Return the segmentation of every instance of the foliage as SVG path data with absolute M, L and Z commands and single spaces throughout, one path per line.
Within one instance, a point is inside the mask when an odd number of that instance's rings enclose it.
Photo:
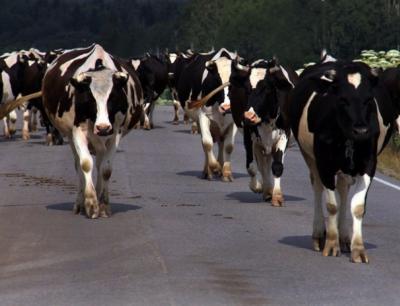
M 88 45 L 95 41 L 105 46 L 110 52 L 125 57 L 142 54 L 147 51 L 154 52 L 179 49 L 184 50 L 191 46 L 198 51 L 207 51 L 213 47 L 218 48 L 223 46 L 236 51 L 251 61 L 260 58 L 269 58 L 276 54 L 283 62 L 299 68 L 304 62 L 316 61 L 323 46 L 337 58 L 352 59 L 358 56 L 363 49 L 385 50 L 399 49 L 400 39 L 400 0 L 251 0 L 247 1 L 237 0 L 36 0 L 0 0 L 0 53 L 17 49 L 35 47 L 45 50 L 53 48 L 71 48 Z

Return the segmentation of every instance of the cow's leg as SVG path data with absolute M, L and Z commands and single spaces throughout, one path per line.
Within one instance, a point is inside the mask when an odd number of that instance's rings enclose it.
M 37 131 L 38 122 L 37 117 L 38 109 L 36 107 L 32 107 L 31 109 L 30 116 L 30 122 L 29 120 L 30 125 L 29 127 L 30 131 L 34 132 Z
M 271 166 L 272 173 L 274 177 L 274 183 L 271 202 L 273 206 L 282 206 L 284 202 L 284 199 L 280 184 L 280 179 L 283 173 L 284 168 L 283 165 L 284 160 L 284 156 L 288 141 L 288 139 L 284 133 L 280 135 L 278 140 L 275 146 L 274 151 L 272 155 L 273 159 L 272 168 Z
M 154 118 L 154 112 L 156 101 L 152 101 L 149 107 L 148 114 L 149 112 L 148 118 L 149 116 L 149 123 L 150 129 L 153 129 L 154 127 L 153 116 Z
M 174 113 L 173 124 L 175 124 L 175 125 L 179 124 L 179 111 L 180 105 L 179 100 L 178 102 L 175 98 L 173 101 Z
M 16 132 L 16 128 L 17 114 L 15 110 L 14 110 L 8 114 L 4 119 L 3 117 L 4 129 L 4 136 L 9 139 L 11 139 Z
M 325 188 L 327 207 L 328 215 L 327 230 L 326 237 L 325 246 L 323 250 L 323 256 L 330 256 L 332 253 L 332 256 L 340 256 L 340 249 L 338 227 L 338 212 L 340 208 L 338 204 L 337 198 L 335 190 L 329 189 L 330 188 Z
M 90 218 L 97 218 L 99 215 L 99 208 L 96 193 L 93 182 L 92 178 L 93 164 L 93 160 L 88 148 L 88 141 L 86 135 L 82 131 L 80 127 L 74 127 L 72 133 L 72 138 L 73 144 L 77 153 L 78 160 L 79 162 L 78 167 L 78 171 L 83 177 L 82 192 L 84 196 L 84 204 L 86 215 Z
M 348 196 L 350 183 L 348 178 L 344 174 L 339 174 L 337 180 L 336 188 L 337 188 L 340 198 L 339 218 L 338 222 L 339 230 L 339 236 L 340 248 L 342 252 L 350 252 L 350 245 L 351 241 L 349 236 L 346 219 L 347 202 Z
M 191 132 L 193 134 L 197 134 L 199 133 L 198 122 L 195 120 L 192 121 Z M 187 122 L 189 122 L 188 120 Z
M 23 122 L 22 135 L 22 139 L 25 140 L 29 140 L 30 138 L 29 128 L 30 116 L 30 110 L 26 108 L 25 109 L 23 113 Z
M 365 249 L 362 236 L 362 223 L 365 212 L 365 204 L 368 190 L 371 183 L 371 177 L 366 174 L 356 178 L 356 183 L 355 192 L 351 200 L 351 212 L 353 220 L 353 233 L 351 243 L 351 261 L 358 263 L 368 263 L 369 261 Z
M 233 181 L 233 177 L 231 165 L 231 155 L 233 151 L 234 147 L 234 143 L 236 132 L 237 134 L 237 128 L 236 126 L 233 122 L 228 128 L 227 132 L 224 138 L 222 155 L 223 155 L 223 163 L 220 164 L 223 166 L 222 173 L 222 178 L 224 182 L 231 182 Z
M 151 129 L 150 124 L 149 114 L 149 110 L 151 106 L 151 104 L 149 103 L 145 103 L 144 108 L 144 119 L 142 123 L 141 123 L 143 127 L 145 130 L 149 130 Z
M 11 137 L 11 135 L 9 129 L 9 115 L 7 115 L 7 116 L 3 118 L 4 135 L 4 137 L 10 139 Z
M 272 193 L 271 177 L 270 170 L 269 170 L 271 166 L 271 157 L 268 153 L 268 155 L 264 154 L 263 149 L 259 144 L 254 142 L 253 144 L 253 148 L 254 156 L 257 166 L 259 172 L 260 172 L 262 180 L 261 191 L 262 189 L 263 197 L 264 201 L 267 201 L 271 199 Z
M 255 157 L 253 154 L 253 142 L 251 138 L 251 132 L 248 127 L 244 127 L 243 130 L 243 135 L 244 143 L 246 154 L 246 167 L 247 171 L 250 176 L 250 181 L 249 186 L 250 190 L 256 193 L 261 193 L 262 191 L 262 187 L 260 183 L 257 178 L 257 165 L 255 159 L 254 161 Z
M 323 249 L 325 241 L 326 233 L 325 221 L 323 211 L 322 205 L 323 185 L 318 173 L 315 162 L 310 158 L 304 155 L 305 160 L 309 168 L 310 172 L 310 179 L 314 194 L 314 206 L 313 229 L 312 235 L 313 243 L 313 249 L 316 251 L 320 251 Z
M 111 216 L 111 208 L 109 204 L 109 182 L 112 172 L 112 160 L 118 144 L 120 137 L 114 137 L 106 141 L 106 151 L 96 157 L 96 162 L 98 174 L 96 189 L 99 202 L 100 212 L 100 217 L 107 217 Z
M 213 173 L 220 174 L 221 172 L 221 167 L 214 155 L 213 150 L 213 138 L 211 134 L 210 127 L 211 122 L 209 118 L 205 114 L 201 112 L 199 115 L 199 124 L 200 124 L 202 144 L 205 155 L 205 163 L 203 173 L 203 178 L 208 179 L 212 179 Z
M 73 142 L 72 138 L 69 138 L 69 142 L 72 152 L 73 152 L 74 162 L 75 169 L 79 179 L 78 188 L 78 192 L 76 200 L 73 209 L 74 214 L 79 214 L 80 212 L 84 213 L 84 196 L 83 192 L 84 192 L 83 188 L 84 184 L 84 177 L 82 171 L 80 171 L 80 167 L 79 156 Z

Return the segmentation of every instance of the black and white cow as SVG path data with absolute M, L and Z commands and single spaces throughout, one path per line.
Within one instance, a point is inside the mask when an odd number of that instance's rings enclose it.
M 283 108 L 290 92 L 297 83 L 298 77 L 293 70 L 278 64 L 276 60 L 269 61 L 263 60 L 258 60 L 249 67 L 245 67 L 239 64 L 234 64 L 232 68 L 230 92 L 231 106 L 234 120 L 237 126 L 243 129 L 244 142 L 246 151 L 246 168 L 251 178 L 249 186 L 253 192 L 262 193 L 264 200 L 271 200 L 272 206 L 282 206 L 284 201 L 280 181 L 283 171 L 284 156 L 290 136 L 290 128 L 284 115 Z M 257 175 L 259 171 L 262 178 L 262 183 L 258 182 Z
M 156 56 L 147 53 L 144 57 L 140 58 L 131 59 L 130 63 L 134 68 L 138 75 L 141 82 L 142 87 L 144 95 L 144 108 L 145 112 L 144 121 L 142 124 L 145 129 L 149 130 L 153 128 L 153 115 L 155 104 L 155 102 L 164 91 L 168 83 L 168 70 L 167 63 L 164 62 Z
M 204 178 L 211 179 L 213 174 L 222 175 L 223 181 L 232 181 L 233 177 L 231 167 L 231 156 L 234 146 L 234 141 L 237 129 L 233 121 L 230 109 L 230 102 L 228 94 L 228 88 L 231 71 L 232 61 L 236 59 L 238 55 L 227 51 L 226 49 L 222 49 L 213 56 L 207 55 L 198 55 L 183 71 L 177 88 L 179 100 L 182 107 L 193 121 L 199 122 L 202 143 L 205 156 L 205 161 L 203 173 Z M 213 146 L 214 142 L 217 142 L 219 147 L 218 160 L 214 157 Z
M 352 262 L 368 262 L 362 235 L 362 223 L 365 212 L 367 193 L 376 171 L 377 156 L 389 139 L 395 123 L 395 111 L 390 96 L 367 64 L 348 62 L 327 62 L 310 67 L 300 76 L 300 80 L 290 97 L 289 110 L 291 127 L 310 172 L 310 177 L 314 192 L 315 207 L 312 238 L 314 249 L 320 251 L 323 247 L 322 256 L 339 256 L 341 250 L 348 250 L 350 245 Z M 350 241 L 346 226 L 346 208 L 349 189 L 351 184 L 355 184 L 355 192 L 350 201 L 350 208 L 353 221 L 353 233 Z M 322 203 L 326 201 L 328 216 L 327 226 L 325 226 Z
M 106 217 L 111 215 L 109 200 L 108 186 L 112 171 L 112 159 L 120 140 L 139 120 L 143 111 L 143 95 L 139 80 L 133 68 L 124 61 L 118 60 L 108 53 L 99 45 L 95 44 L 89 47 L 68 51 L 58 57 L 48 69 L 45 75 L 42 88 L 43 96 L 43 105 L 51 121 L 58 130 L 69 139 L 75 160 L 75 166 L 79 176 L 79 190 L 74 209 L 75 214 L 84 210 L 89 218 Z M 97 182 L 95 187 L 92 178 L 94 165 L 91 153 L 96 154 Z
M 168 69 L 168 86 L 171 92 L 172 98 L 173 99 L 174 113 L 173 124 L 179 124 L 179 114 L 180 104 L 177 90 L 177 86 L 181 78 L 182 73 L 184 70 L 196 57 L 194 54 L 188 54 L 179 52 L 170 53 L 166 54 L 167 65 Z M 186 113 L 184 115 L 184 122 L 187 123 L 190 121 Z M 197 132 L 197 122 L 192 130 L 192 134 Z
M 1 75 L 0 84 L 0 102 L 4 103 L 11 100 L 15 100 L 21 93 L 21 85 L 24 74 L 24 71 L 27 64 L 27 59 L 21 56 L 20 52 L 14 52 L 10 53 L 7 53 L 0 56 L 0 71 Z M 4 136 L 7 138 L 12 138 L 16 131 L 17 114 L 14 109 L 13 111 L 3 118 L 4 130 Z
M 400 132 L 400 67 L 395 67 L 397 68 L 389 68 L 380 73 L 380 79 L 381 81 L 387 89 L 393 101 L 396 112 L 397 120 L 396 118 L 397 131 Z

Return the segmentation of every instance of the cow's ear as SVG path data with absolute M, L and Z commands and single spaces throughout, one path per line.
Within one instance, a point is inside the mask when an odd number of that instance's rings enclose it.
M 211 60 L 209 61 L 207 61 L 205 65 L 207 70 L 211 72 L 216 70 L 217 69 L 217 65 L 216 65 L 215 61 Z
M 115 72 L 113 76 L 114 84 L 121 87 L 125 86 L 127 82 L 129 77 L 127 73 L 123 72 Z
M 84 73 L 80 73 L 77 77 L 72 77 L 70 80 L 70 82 L 77 90 L 82 91 L 87 90 L 92 80 L 90 76 L 89 76 Z

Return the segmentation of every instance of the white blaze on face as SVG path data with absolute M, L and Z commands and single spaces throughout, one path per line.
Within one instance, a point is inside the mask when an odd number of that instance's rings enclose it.
M 102 70 L 84 73 L 91 77 L 90 89 L 93 96 L 96 102 L 97 110 L 95 126 L 111 126 L 107 106 L 107 102 L 112 91 L 114 85 L 113 81 L 113 77 L 114 71 L 107 69 Z
M 131 61 L 133 68 L 134 66 L 134 68 L 136 72 L 139 67 L 141 63 L 141 61 L 139 60 L 133 60 Z
M 172 64 L 176 61 L 177 57 L 178 57 L 177 54 L 173 53 L 171 54 L 169 54 L 169 59 Z
M 267 70 L 264 68 L 252 68 L 251 71 L 250 78 L 250 82 L 252 89 L 255 89 L 259 81 L 263 80 L 265 78 Z
M 215 61 L 216 67 L 217 65 L 217 70 L 222 82 L 222 84 L 229 82 L 231 71 L 232 60 L 229 59 L 224 57 L 221 57 Z M 229 91 L 229 88 L 225 86 L 224 91 L 224 103 L 230 103 L 230 100 L 228 95 Z
M 348 74 L 347 78 L 348 82 L 352 85 L 357 89 L 361 83 L 361 74 L 359 73 L 355 73 L 353 74 Z

